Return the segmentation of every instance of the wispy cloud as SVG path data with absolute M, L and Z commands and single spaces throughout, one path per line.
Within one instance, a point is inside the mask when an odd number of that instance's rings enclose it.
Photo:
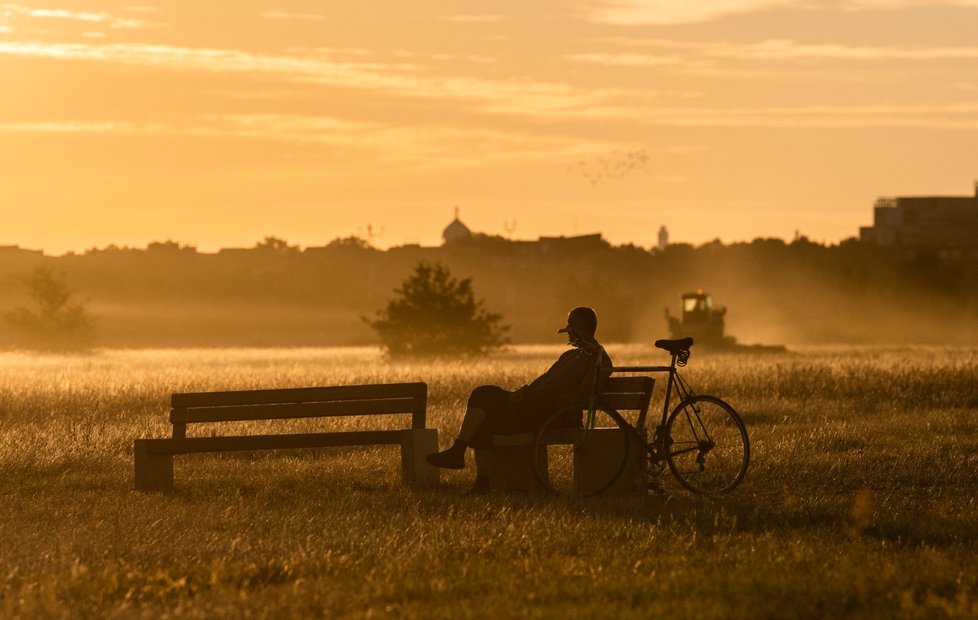
M 328 116 L 271 114 L 206 115 L 189 118 L 181 122 L 87 122 L 69 121 L 0 123 L 0 133 L 97 134 L 133 134 L 151 136 L 184 136 L 300 143 L 357 153 L 357 161 L 397 163 L 401 168 L 416 169 L 477 166 L 492 163 L 531 161 L 565 162 L 569 158 L 578 158 L 597 150 L 614 148 L 613 143 L 597 140 L 582 140 L 575 137 L 538 135 L 482 128 L 441 124 L 417 124 L 399 125 L 387 123 L 354 121 Z M 457 153 L 465 151 L 467 157 L 459 158 Z
M 327 16 L 320 14 L 297 13 L 293 13 L 277 11 L 263 11 L 260 15 L 263 19 L 274 20 L 288 20 L 301 21 L 322 22 L 328 20 Z
M 134 29 L 150 27 L 158 25 L 148 21 L 117 16 L 106 12 L 84 11 L 78 11 L 50 8 L 34 8 L 27 6 L 15 4 L 4 4 L 0 9 L 0 16 L 7 18 L 34 19 L 42 19 L 57 20 L 90 24 L 98 24 L 113 29 Z
M 841 7 L 847 10 L 867 10 L 882 9 L 887 10 L 917 7 L 925 7 L 932 8 L 936 6 L 978 7 L 978 0 L 842 0 Z
M 163 126 L 126 122 L 92 122 L 70 121 L 49 121 L 43 122 L 0 123 L 0 133 L 148 133 L 162 130 Z
M 649 110 L 641 122 L 650 125 L 692 127 L 840 128 L 899 127 L 977 129 L 978 125 L 978 104 L 956 104 L 925 106 L 877 105 L 849 106 L 808 106 L 786 107 L 730 108 L 658 108 Z
M 689 65 L 689 61 L 677 55 L 670 55 L 647 53 L 623 52 L 594 52 L 568 55 L 564 57 L 569 61 L 614 66 L 648 68 L 648 67 L 681 66 Z
M 451 15 L 443 16 L 439 18 L 442 21 L 464 23 L 490 23 L 502 21 L 503 17 L 501 15 L 489 14 L 458 14 L 456 15 Z
M 410 59 L 432 60 L 441 62 L 448 61 L 459 61 L 483 64 L 491 64 L 497 62 L 497 58 L 491 56 L 468 54 L 457 54 L 417 52 L 407 50 L 397 49 L 392 52 L 396 57 Z
M 28 56 L 119 63 L 142 66 L 201 71 L 263 75 L 269 78 L 331 86 L 373 90 L 396 96 L 463 101 L 485 112 L 525 116 L 570 117 L 601 115 L 620 92 L 583 88 L 561 83 L 513 79 L 489 79 L 466 76 L 440 76 L 423 74 L 415 64 L 384 63 L 332 58 L 327 56 L 303 56 L 271 55 L 232 50 L 189 48 L 160 45 L 120 44 L 100 45 L 73 43 L 0 42 L 0 55 Z
M 978 7 L 978 0 L 681 0 L 592 0 L 585 14 L 588 19 L 601 23 L 625 26 L 668 25 L 707 22 L 732 15 L 776 9 L 866 11 L 873 10 L 894 10 L 921 7 L 933 8 L 939 6 Z
M 702 64 L 703 60 L 780 61 L 803 60 L 904 61 L 921 61 L 966 59 L 978 59 L 978 46 L 874 46 L 843 44 L 806 44 L 788 40 L 771 39 L 758 42 L 741 44 L 638 39 L 617 41 L 635 47 L 642 47 L 661 51 L 637 52 L 599 52 L 568 55 L 567 59 L 574 61 L 620 66 L 646 67 Z
M 667 25 L 710 21 L 731 14 L 751 12 L 787 5 L 807 6 L 812 3 L 803 0 L 622 0 L 597 0 L 588 11 L 587 17 L 596 22 L 627 26 L 652 25 Z

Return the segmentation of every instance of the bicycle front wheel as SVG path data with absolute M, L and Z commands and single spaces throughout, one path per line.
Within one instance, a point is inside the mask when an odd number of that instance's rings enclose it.
M 707 494 L 725 493 L 736 487 L 743 479 L 747 471 L 750 457 L 749 438 L 743 422 L 731 405 L 715 397 L 696 395 L 684 401 L 672 412 L 666 426 L 667 462 L 673 474 L 684 487 L 696 493 Z
M 539 429 L 534 439 L 533 454 L 534 472 L 540 485 L 553 493 L 568 496 L 593 496 L 605 491 L 617 481 L 625 467 L 628 456 L 629 442 L 625 429 L 606 412 L 596 411 L 592 422 L 588 424 L 586 412 L 583 429 L 579 420 L 580 414 L 563 412 L 550 416 Z

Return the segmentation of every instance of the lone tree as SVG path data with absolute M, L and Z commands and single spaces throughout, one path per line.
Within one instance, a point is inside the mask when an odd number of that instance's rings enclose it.
M 504 346 L 509 340 L 504 336 L 510 327 L 500 324 L 502 315 L 485 311 L 483 300 L 475 300 L 471 278 L 459 280 L 453 277 L 447 268 L 439 263 L 432 265 L 423 261 L 416 265 L 414 272 L 394 291 L 396 295 L 383 310 L 378 311 L 376 320 L 364 319 L 378 334 L 387 353 L 392 356 L 421 355 L 462 355 L 486 353 Z
M 3 314 L 3 320 L 11 328 L 21 345 L 31 348 L 49 350 L 82 350 L 90 348 L 93 342 L 95 320 L 86 309 L 83 303 L 72 303 L 73 293 L 67 286 L 62 276 L 56 274 L 45 266 L 39 266 L 25 279 L 29 294 L 33 302 L 33 307 L 20 307 Z

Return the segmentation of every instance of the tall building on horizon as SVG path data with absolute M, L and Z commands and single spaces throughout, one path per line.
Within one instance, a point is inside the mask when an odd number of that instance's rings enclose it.
M 879 198 L 874 205 L 874 222 L 871 227 L 860 227 L 860 240 L 882 246 L 890 246 L 912 253 L 923 251 L 934 252 L 946 258 L 978 258 L 978 181 L 975 181 L 974 196 L 931 196 Z

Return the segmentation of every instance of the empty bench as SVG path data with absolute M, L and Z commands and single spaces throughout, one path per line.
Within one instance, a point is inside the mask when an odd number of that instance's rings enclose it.
M 437 430 L 426 428 L 427 384 L 410 383 L 217 392 L 172 393 L 170 417 L 172 436 L 167 438 L 135 440 L 135 488 L 142 492 L 165 491 L 173 488 L 173 456 L 179 454 L 214 452 L 382 445 L 399 445 L 401 449 L 402 477 L 406 483 L 416 486 L 437 486 L 439 478 L 438 469 L 425 463 L 424 456 L 437 450 Z M 187 425 L 227 422 L 304 419 L 343 416 L 372 416 L 402 414 L 412 416 L 409 429 L 215 436 L 188 436 Z
M 505 491 L 544 491 L 534 472 L 534 433 L 493 436 L 491 447 L 476 449 L 476 458 L 480 467 L 490 479 L 490 488 Z M 624 415 L 640 429 L 644 428 L 655 380 L 649 376 L 612 377 L 607 380 L 602 393 L 602 401 Z M 586 448 L 574 454 L 574 481 L 583 492 L 587 493 L 587 472 L 604 471 L 620 464 L 600 449 L 617 440 L 621 431 L 616 427 L 608 430 L 594 429 Z M 647 492 L 648 482 L 645 466 L 646 449 L 629 435 L 629 445 L 627 462 L 624 470 L 616 482 L 608 491 L 614 493 Z M 553 436 L 546 438 L 549 444 L 572 445 L 576 439 L 576 429 L 554 432 Z

